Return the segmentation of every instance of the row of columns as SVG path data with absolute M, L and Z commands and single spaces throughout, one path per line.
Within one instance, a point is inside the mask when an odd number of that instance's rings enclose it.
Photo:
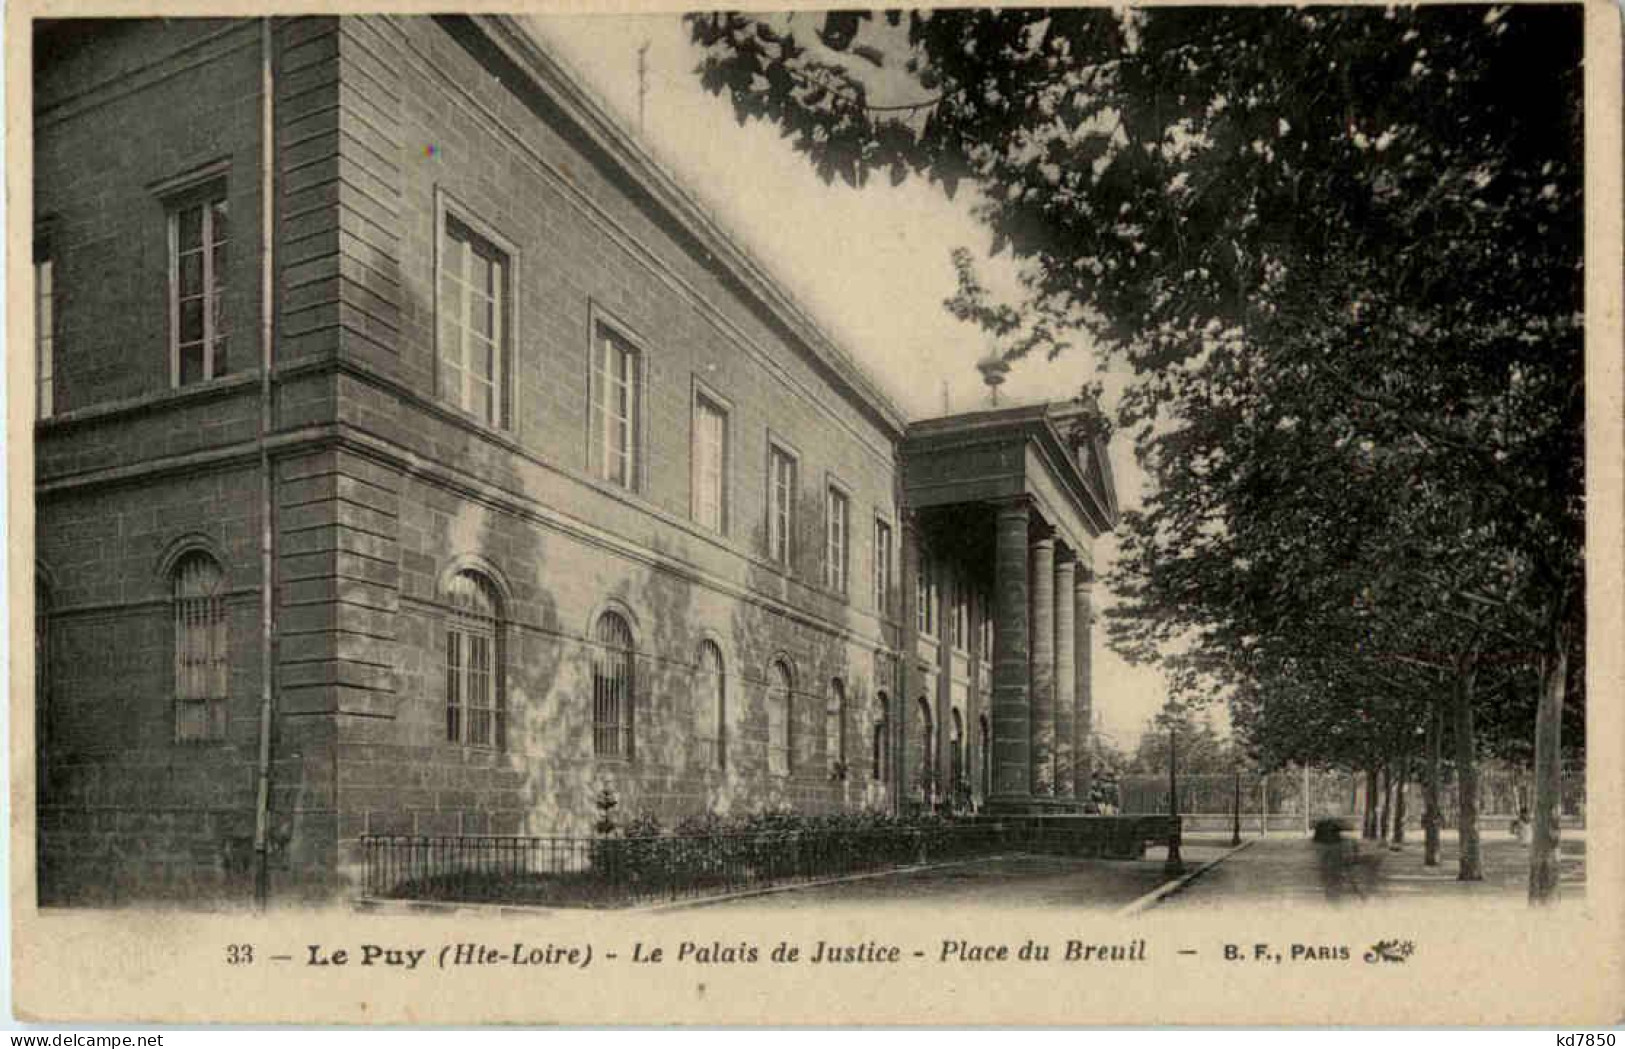
M 999 507 L 996 522 L 992 711 L 994 764 L 992 806 L 1005 809 L 1072 808 L 1089 799 L 1091 770 L 1087 755 L 1091 710 L 1090 659 L 1090 572 L 1065 550 L 1058 551 L 1055 536 L 1027 503 L 1015 503 Z

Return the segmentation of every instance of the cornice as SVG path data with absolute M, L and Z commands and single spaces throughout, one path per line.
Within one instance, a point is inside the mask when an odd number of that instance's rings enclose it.
M 899 439 L 907 426 L 907 417 L 866 372 L 777 281 L 762 263 L 752 257 L 636 139 L 629 135 L 546 46 L 511 15 L 471 15 L 468 20 L 535 84 L 632 182 L 704 248 L 712 260 L 794 334 L 817 364 L 827 370 L 867 409 Z

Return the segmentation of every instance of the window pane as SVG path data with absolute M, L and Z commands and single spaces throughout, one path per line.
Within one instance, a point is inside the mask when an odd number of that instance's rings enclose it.
M 203 337 L 203 312 L 204 306 L 202 298 L 194 298 L 181 301 L 179 314 L 180 320 L 180 342 L 184 343 L 199 342 Z
M 183 298 L 200 294 L 203 286 L 202 270 L 204 257 L 200 251 L 181 254 L 179 261 L 180 294 Z
M 228 373 L 229 366 L 228 356 L 229 340 L 224 337 L 217 337 L 213 347 L 211 371 L 212 376 L 217 377 Z
M 185 384 L 200 381 L 204 378 L 203 359 L 203 348 L 200 342 L 181 347 L 179 351 L 180 377 L 180 383 Z
M 190 207 L 179 211 L 177 217 L 178 243 L 182 251 L 199 248 L 202 241 L 202 207 Z
M 222 243 L 227 240 L 228 229 L 227 216 L 227 202 L 223 199 L 212 202 L 212 236 L 215 243 Z

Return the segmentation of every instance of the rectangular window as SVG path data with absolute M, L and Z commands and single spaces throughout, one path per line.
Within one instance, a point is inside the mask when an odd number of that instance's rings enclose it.
M 936 607 L 937 592 L 933 569 L 930 561 L 922 550 L 916 581 L 917 627 L 920 633 L 930 637 L 935 637 L 937 632 Z
M 727 522 L 728 422 L 727 411 L 702 394 L 697 394 L 694 402 L 693 443 L 692 451 L 694 516 L 696 523 L 718 533 L 726 532 Z
M 991 662 L 993 658 L 994 634 L 994 622 L 992 614 L 991 592 L 986 589 L 979 591 L 978 604 L 980 618 L 981 644 L 980 659 L 985 662 Z
M 36 289 L 35 301 L 37 389 L 36 418 L 43 419 L 50 418 L 54 413 L 54 263 L 48 258 L 35 263 Z
M 890 612 L 892 561 L 891 528 L 887 522 L 878 518 L 875 522 L 874 539 L 874 606 L 878 614 L 886 615 Z
M 787 567 L 791 564 L 793 530 L 795 525 L 794 510 L 797 481 L 797 462 L 793 455 L 774 445 L 769 454 L 769 555 L 776 562 Z
M 229 322 L 226 313 L 226 294 L 228 226 L 224 183 L 217 183 L 209 190 L 172 206 L 169 212 L 169 311 L 172 385 L 181 386 L 221 377 L 229 371 Z
M 439 329 L 440 397 L 490 427 L 508 427 L 508 336 L 509 256 L 449 213 L 445 218 L 439 276 L 437 310 Z
M 593 382 L 595 391 L 592 422 L 600 477 L 628 490 L 639 488 L 639 418 L 641 395 L 641 357 L 633 345 L 608 326 L 600 324 L 596 328 L 593 352 Z
M 963 651 L 968 650 L 970 640 L 968 591 L 960 574 L 956 571 L 951 586 L 951 595 L 953 620 L 951 630 L 953 648 Z
M 849 500 L 845 493 L 832 486 L 827 490 L 826 505 L 826 535 L 825 584 L 829 589 L 841 594 L 848 593 Z

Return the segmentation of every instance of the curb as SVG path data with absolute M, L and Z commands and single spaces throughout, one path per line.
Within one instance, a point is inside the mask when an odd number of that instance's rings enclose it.
M 1005 859 L 1012 853 L 970 859 L 921 864 L 802 882 L 795 882 L 738 891 L 733 893 L 634 906 L 604 908 L 468 902 L 416 901 L 357 897 L 351 901 L 352 911 L 363 914 L 395 915 L 408 914 L 419 915 L 430 914 L 476 916 L 481 915 L 548 915 L 562 912 L 584 913 L 646 914 L 695 908 L 739 900 L 837 884 L 849 883 Z
M 1114 913 L 1118 917 L 1129 917 L 1138 915 L 1156 906 L 1166 898 L 1178 892 L 1210 870 L 1234 855 L 1250 847 L 1261 839 L 1252 838 L 1230 849 L 1199 867 L 1178 878 L 1164 884 L 1126 905 Z
M 631 913 L 653 913 L 689 909 L 752 898 L 791 892 L 831 885 L 851 883 L 1006 859 L 1012 854 L 999 854 L 990 856 L 931 864 L 922 864 L 804 882 L 798 882 L 741 891 L 725 895 L 694 898 L 622 909 Z

